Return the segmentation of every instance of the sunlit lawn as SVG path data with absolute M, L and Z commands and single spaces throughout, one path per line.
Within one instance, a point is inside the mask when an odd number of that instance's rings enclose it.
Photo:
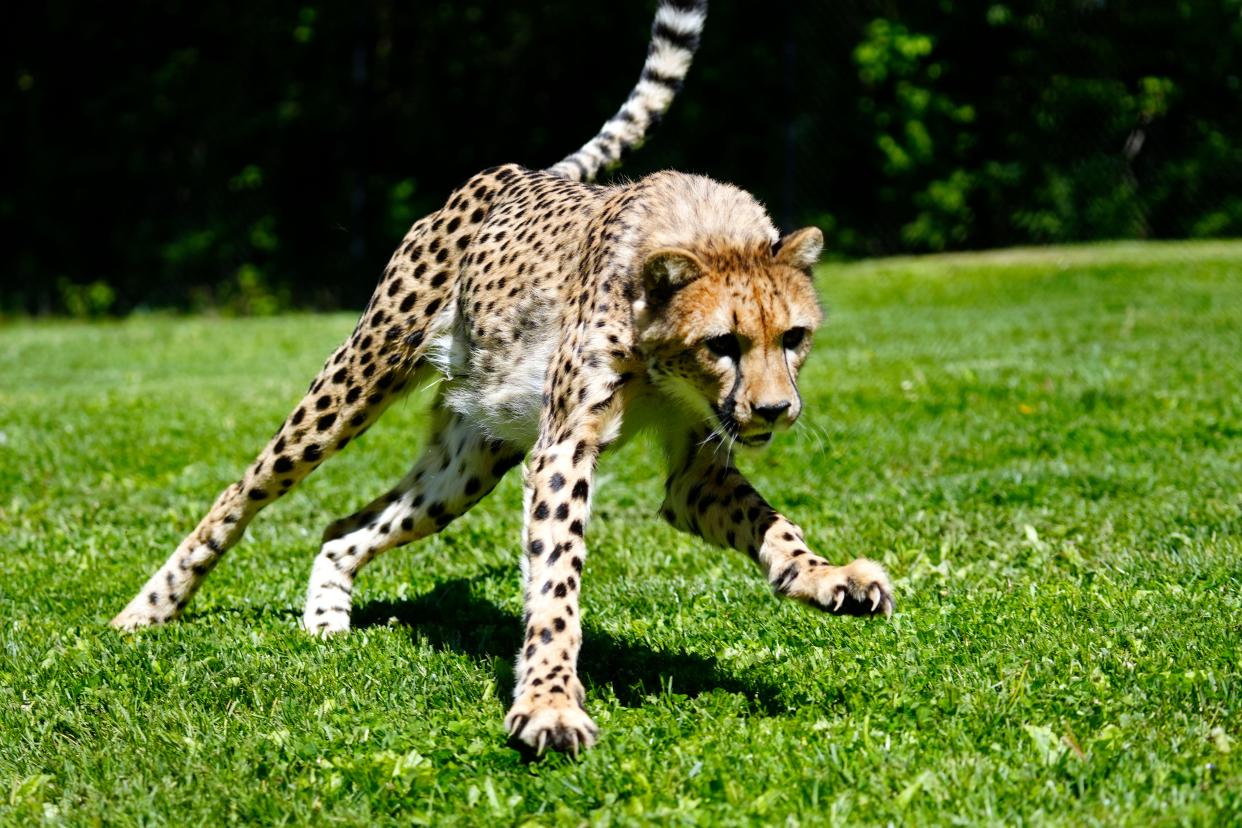
M 320 530 L 397 479 L 423 443 L 422 397 L 397 406 L 367 437 L 262 516 L 204 587 L 181 624 L 126 638 L 105 625 L 277 426 L 326 355 L 353 325 L 348 314 L 252 320 L 137 318 L 115 324 L 21 323 L 0 328 L 0 821 L 10 824 L 430 823 L 697 824 L 1237 824 L 1242 794 L 1242 244 L 1100 246 L 827 266 L 818 275 L 830 318 L 803 377 L 806 412 L 799 428 L 741 464 L 769 499 L 800 521 L 817 551 L 840 561 L 863 554 L 885 561 L 896 580 L 898 611 L 890 622 L 827 617 L 776 598 L 744 558 L 702 545 L 653 518 L 662 490 L 657 451 L 639 440 L 602 464 L 582 600 L 587 630 L 582 669 L 602 743 L 577 762 L 555 755 L 530 764 L 507 745 L 501 722 L 520 630 L 518 557 L 521 499 L 517 475 L 444 535 L 386 556 L 363 574 L 355 598 L 357 631 L 327 643 L 306 638 L 295 626 Z

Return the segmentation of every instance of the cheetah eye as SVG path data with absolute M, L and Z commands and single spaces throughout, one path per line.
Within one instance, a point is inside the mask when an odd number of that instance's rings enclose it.
M 801 327 L 797 327 L 791 329 L 784 334 L 782 338 L 783 347 L 788 350 L 796 350 L 803 342 L 807 334 L 807 330 Z
M 736 361 L 740 358 L 741 348 L 737 336 L 733 334 L 727 334 L 707 339 L 704 343 L 708 350 L 718 357 L 727 357 L 732 360 Z

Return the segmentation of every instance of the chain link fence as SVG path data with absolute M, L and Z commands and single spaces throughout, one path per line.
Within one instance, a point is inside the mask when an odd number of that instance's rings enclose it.
M 587 5 L 565 0 L 406 3 L 384 0 L 346 6 L 308 2 L 265 6 L 208 0 L 188 7 L 139 0 L 123 15 L 91 16 L 61 2 L 19 7 L 0 114 L 6 171 L 0 214 L 13 239 L 0 280 L 0 311 L 122 312 L 141 307 L 223 307 L 246 313 L 361 304 L 396 239 L 460 181 L 484 166 L 511 161 L 546 167 L 586 140 L 616 108 L 636 80 L 653 4 Z M 831 255 L 851 257 L 1125 238 L 1194 238 L 1242 235 L 1242 0 L 1034 0 L 890 2 L 871 0 L 785 0 L 761 5 L 714 0 L 700 54 L 682 94 L 647 146 L 628 159 L 618 178 L 669 167 L 709 174 L 756 192 L 784 227 L 813 223 L 825 230 Z

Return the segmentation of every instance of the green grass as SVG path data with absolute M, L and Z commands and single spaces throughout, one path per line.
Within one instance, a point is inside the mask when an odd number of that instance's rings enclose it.
M 486 503 L 440 536 L 386 556 L 363 574 L 355 599 L 360 630 L 324 643 L 295 629 L 321 527 L 371 498 L 402 473 L 424 439 L 420 399 L 397 406 L 371 434 L 262 516 L 208 582 L 181 624 L 127 638 L 104 626 L 268 437 L 353 320 L 345 315 L 249 320 L 142 318 L 114 324 L 20 323 L 0 331 L 0 823 L 542 824 L 1238 824 L 1242 790 L 1242 243 L 1206 245 L 1115 245 L 825 266 L 819 276 L 830 317 L 804 375 L 805 422 L 741 465 L 769 499 L 800 522 L 817 551 L 841 561 L 863 554 L 885 561 L 896 581 L 898 609 L 890 623 L 828 617 L 774 597 L 743 556 L 709 548 L 653 519 L 663 480 L 652 445 L 639 440 L 602 464 L 583 597 L 586 631 L 582 672 L 602 743 L 578 762 L 557 755 L 529 764 L 506 745 L 501 723 L 519 629 L 520 486 L 513 474 Z

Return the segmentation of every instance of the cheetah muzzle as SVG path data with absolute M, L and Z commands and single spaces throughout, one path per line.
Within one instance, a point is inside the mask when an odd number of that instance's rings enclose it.
M 661 514 L 674 527 L 750 556 L 777 592 L 834 614 L 891 615 L 894 594 L 883 568 L 867 559 L 837 566 L 810 551 L 801 529 L 770 506 L 732 463 L 732 444 L 760 446 L 795 422 L 803 409 L 796 382 L 822 316 L 810 276 L 824 243 L 819 229 L 805 228 L 781 237 L 760 203 L 742 190 L 704 177 L 665 172 L 613 187 L 587 183 L 638 141 L 668 105 L 690 63 L 706 13 L 706 2 L 662 0 L 643 77 L 626 103 L 591 142 L 546 172 L 508 165 L 481 172 L 454 191 L 442 208 L 416 222 L 391 258 L 355 330 L 329 358 L 303 398 L 239 481 L 224 490 L 206 516 L 112 623 L 126 630 L 172 621 L 257 513 L 358 437 L 408 388 L 441 377 L 427 445 L 407 475 L 385 494 L 327 529 L 312 568 L 302 625 L 314 635 L 348 631 L 354 583 L 360 569 L 383 552 L 440 531 L 486 496 L 510 469 L 524 463 L 525 515 L 521 555 L 525 603 L 525 636 L 516 662 L 514 702 L 504 722 L 512 737 L 539 752 L 548 747 L 575 753 L 598 738 L 576 670 L 582 632 L 578 597 L 586 564 L 586 530 L 598 457 L 644 427 L 658 433 L 670 462 Z

